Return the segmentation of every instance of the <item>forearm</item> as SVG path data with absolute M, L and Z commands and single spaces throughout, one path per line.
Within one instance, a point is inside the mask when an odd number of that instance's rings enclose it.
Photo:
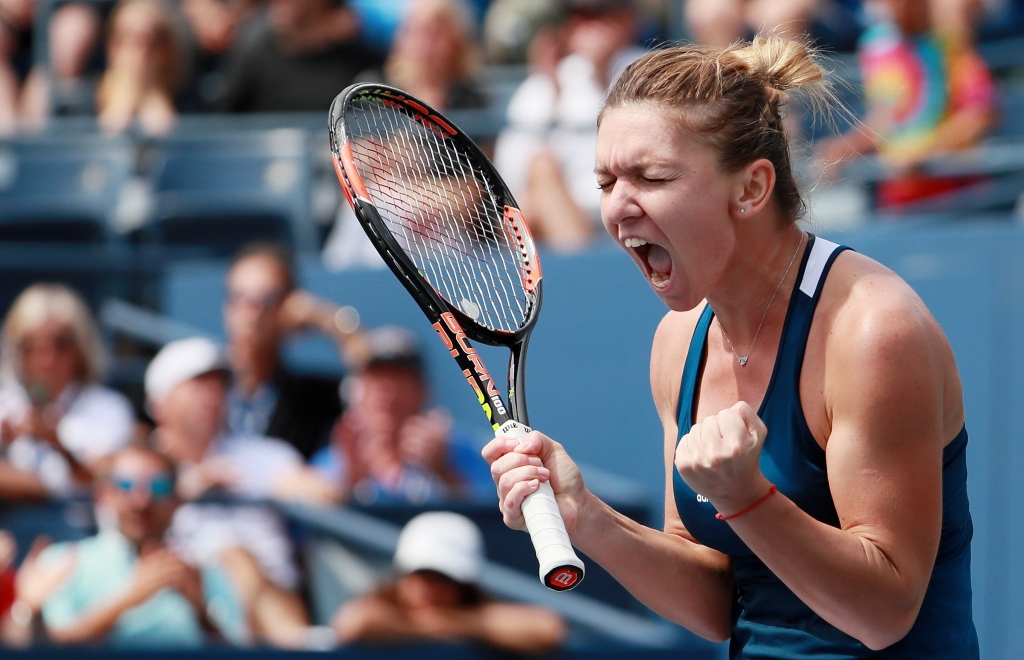
M 518 653 L 544 653 L 552 650 L 561 644 L 565 635 L 565 626 L 560 617 L 553 612 L 536 607 L 514 604 L 490 603 L 469 611 L 464 627 L 468 637 L 479 642 Z
M 59 628 L 48 628 L 48 637 L 58 644 L 73 645 L 83 644 L 94 641 L 110 632 L 114 627 L 122 614 L 133 606 L 126 596 L 121 596 L 85 615 L 76 622 L 68 626 Z
M 977 108 L 968 108 L 960 111 L 951 116 L 938 127 L 931 141 L 931 148 L 935 151 L 941 151 L 965 148 L 973 146 L 980 140 L 991 126 L 994 120 L 994 112 L 988 108 L 981 107 Z
M 334 619 L 333 626 L 342 643 L 379 643 L 409 641 L 426 638 L 424 634 L 411 618 L 396 606 L 379 602 L 376 598 L 371 597 L 346 604 Z
M 779 492 L 756 508 L 729 523 L 741 539 L 796 596 L 826 621 L 873 649 L 883 648 L 901 639 L 916 619 L 922 596 L 867 531 L 843 530 L 814 520 Z
M 586 508 L 572 539 L 575 546 L 596 561 L 643 603 L 666 618 L 683 626 L 701 636 L 716 641 L 727 639 L 731 633 L 731 614 L 734 585 L 730 562 L 726 556 L 679 536 L 648 528 L 615 511 L 589 493 Z
M 0 499 L 9 501 L 42 500 L 48 499 L 49 495 L 41 480 L 34 474 L 17 468 L 6 461 L 0 460 Z

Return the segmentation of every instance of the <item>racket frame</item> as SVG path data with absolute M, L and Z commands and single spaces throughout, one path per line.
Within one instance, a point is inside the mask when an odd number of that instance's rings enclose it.
M 469 136 L 426 104 L 411 98 L 399 89 L 374 82 L 349 85 L 333 102 L 330 110 L 329 129 L 334 166 L 345 195 L 382 258 L 426 315 L 473 390 L 494 431 L 510 420 L 529 426 L 529 418 L 525 393 L 525 361 L 530 336 L 537 320 L 543 297 L 543 284 L 540 266 L 529 230 L 511 193 L 487 157 Z M 525 291 L 531 296 L 523 325 L 515 332 L 486 329 L 441 296 L 400 245 L 381 217 L 356 168 L 345 129 L 344 113 L 351 100 L 356 96 L 386 103 L 402 110 L 413 119 L 439 135 L 456 141 L 469 151 L 490 193 L 504 209 L 503 223 L 507 232 L 516 232 L 515 240 L 529 252 L 530 273 L 523 274 Z M 509 349 L 507 399 L 503 399 L 492 377 L 470 341 Z

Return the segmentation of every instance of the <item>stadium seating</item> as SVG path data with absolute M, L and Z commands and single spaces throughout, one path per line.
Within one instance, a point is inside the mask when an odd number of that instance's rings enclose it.
M 306 252 L 316 247 L 316 237 L 309 220 L 309 174 L 310 160 L 304 132 L 294 129 L 273 129 L 268 131 L 201 134 L 181 134 L 158 141 L 154 146 L 153 182 L 154 210 L 152 220 L 137 233 L 141 243 L 169 246 L 186 246 L 208 250 L 220 255 L 231 254 L 246 242 L 261 239 L 284 242 Z
M 131 174 L 133 154 L 132 143 L 125 139 L 110 139 L 95 135 L 54 135 L 50 136 L 0 141 L 0 242 L 47 242 L 100 244 L 108 240 L 109 228 L 121 197 L 123 187 Z

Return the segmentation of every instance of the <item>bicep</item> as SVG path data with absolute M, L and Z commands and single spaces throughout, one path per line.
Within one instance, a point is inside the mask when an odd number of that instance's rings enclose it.
M 923 597 L 938 546 L 942 513 L 943 391 L 941 361 L 914 332 L 894 333 L 880 340 L 879 345 L 867 347 L 859 359 L 840 364 L 840 378 L 831 390 L 832 429 L 825 448 L 829 484 L 841 527 L 861 537 L 879 551 L 908 585 Z

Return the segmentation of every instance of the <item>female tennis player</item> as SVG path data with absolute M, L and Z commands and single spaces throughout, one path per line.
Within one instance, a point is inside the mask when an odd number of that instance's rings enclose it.
M 803 91 L 820 102 L 830 99 L 826 74 L 804 45 L 774 37 L 758 37 L 753 43 L 721 49 L 688 46 L 652 52 L 630 66 L 612 88 L 599 122 L 596 168 L 605 227 L 632 257 L 669 311 L 655 335 L 651 364 L 652 391 L 664 426 L 667 482 L 665 530 L 655 532 L 617 513 L 588 491 L 573 461 L 557 441 L 533 431 L 522 443 L 499 437 L 486 447 L 506 524 L 523 529 L 521 503 L 544 481 L 550 481 L 573 543 L 658 613 L 713 641 L 731 638 L 732 658 L 978 658 L 971 607 L 970 548 L 972 529 L 966 490 L 966 434 L 961 387 L 951 347 L 925 305 L 899 277 L 870 259 L 805 232 L 795 223 L 804 208 L 791 166 L 782 110 L 790 92 Z

